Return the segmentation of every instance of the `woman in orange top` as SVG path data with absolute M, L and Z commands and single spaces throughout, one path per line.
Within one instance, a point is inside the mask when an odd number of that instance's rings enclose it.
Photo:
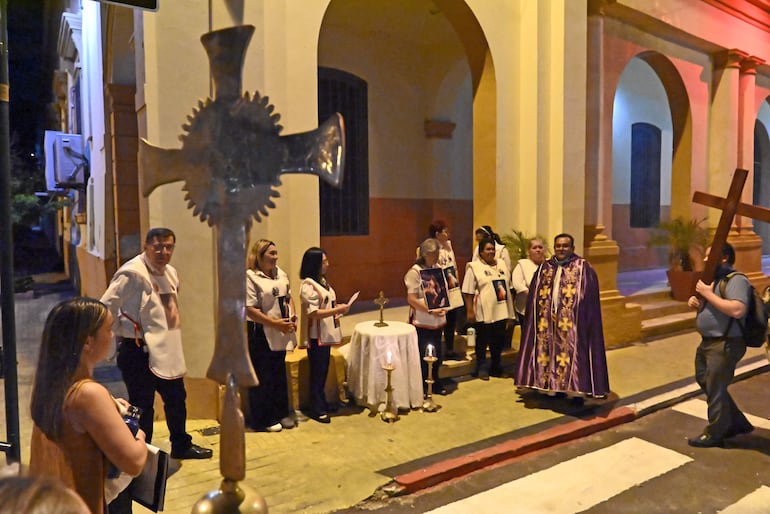
M 93 371 L 96 364 L 107 357 L 113 339 L 111 314 L 101 302 L 88 298 L 73 298 L 56 305 L 49 314 L 45 324 L 31 398 L 31 415 L 34 423 L 31 441 L 30 476 L 56 476 L 81 496 L 93 514 L 101 514 L 106 511 L 104 491 L 105 478 L 110 464 L 131 475 L 139 475 L 148 457 L 144 431 L 139 430 L 135 437 L 120 415 L 115 401 L 106 388 L 93 380 Z

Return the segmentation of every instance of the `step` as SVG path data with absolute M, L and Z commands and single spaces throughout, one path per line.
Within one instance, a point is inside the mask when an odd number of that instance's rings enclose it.
M 672 300 L 671 293 L 670 289 L 666 289 L 655 292 L 631 295 L 626 297 L 626 301 L 630 302 L 642 304 L 653 303 L 664 301 Z
M 684 302 L 676 301 L 669 298 L 668 300 L 661 301 L 650 303 L 641 304 L 642 318 L 643 321 L 675 314 L 680 314 L 690 312 L 695 312 Z
M 676 314 L 671 314 L 642 321 L 641 336 L 643 341 L 647 341 L 661 337 L 668 336 L 679 332 L 691 330 L 695 328 L 695 323 L 696 311 L 692 310 L 687 310 L 689 311 Z
M 454 346 L 456 351 L 464 353 L 467 357 L 461 360 L 445 360 L 441 366 L 441 378 L 458 377 L 465 375 L 469 375 L 476 371 L 476 355 L 473 349 L 466 348 L 465 343 L 465 336 L 455 336 Z M 501 359 L 503 368 L 508 369 L 512 366 L 516 358 L 516 349 L 508 348 L 502 352 Z

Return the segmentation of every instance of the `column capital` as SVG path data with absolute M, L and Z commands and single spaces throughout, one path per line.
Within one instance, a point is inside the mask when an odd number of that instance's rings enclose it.
M 740 61 L 740 70 L 741 74 L 747 74 L 756 75 L 756 71 L 758 66 L 765 63 L 765 60 L 755 56 L 747 56 Z
M 743 60 L 749 57 L 749 54 L 743 51 L 736 49 L 727 49 L 713 54 L 714 69 L 731 68 L 740 69 Z

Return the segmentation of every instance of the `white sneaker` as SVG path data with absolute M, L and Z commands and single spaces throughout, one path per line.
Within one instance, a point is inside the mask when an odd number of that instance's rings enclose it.
M 276 423 L 276 424 L 266 427 L 265 426 L 265 431 L 268 432 L 278 432 L 282 431 L 283 427 L 280 423 Z

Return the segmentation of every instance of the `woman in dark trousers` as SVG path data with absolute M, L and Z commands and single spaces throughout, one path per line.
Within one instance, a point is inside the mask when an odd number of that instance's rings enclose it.
M 249 353 L 260 384 L 249 389 L 249 403 L 252 428 L 262 431 L 275 432 L 295 427 L 295 422 L 290 413 L 285 363 L 286 352 L 296 348 L 296 315 L 290 292 L 288 275 L 277 266 L 278 252 L 274 243 L 260 238 L 251 248 L 248 259 L 246 307 Z
M 349 304 L 336 304 L 336 293 L 329 283 L 326 276 L 329 266 L 327 254 L 319 247 L 311 247 L 304 253 L 299 277 L 303 279 L 300 292 L 303 318 L 303 341 L 307 342 L 310 373 L 309 388 L 311 408 L 310 417 L 322 423 L 329 423 L 331 420 L 328 414 L 329 409 L 325 397 L 325 383 L 329 367 L 331 347 L 341 343 L 342 337 L 338 318 L 349 311 Z

